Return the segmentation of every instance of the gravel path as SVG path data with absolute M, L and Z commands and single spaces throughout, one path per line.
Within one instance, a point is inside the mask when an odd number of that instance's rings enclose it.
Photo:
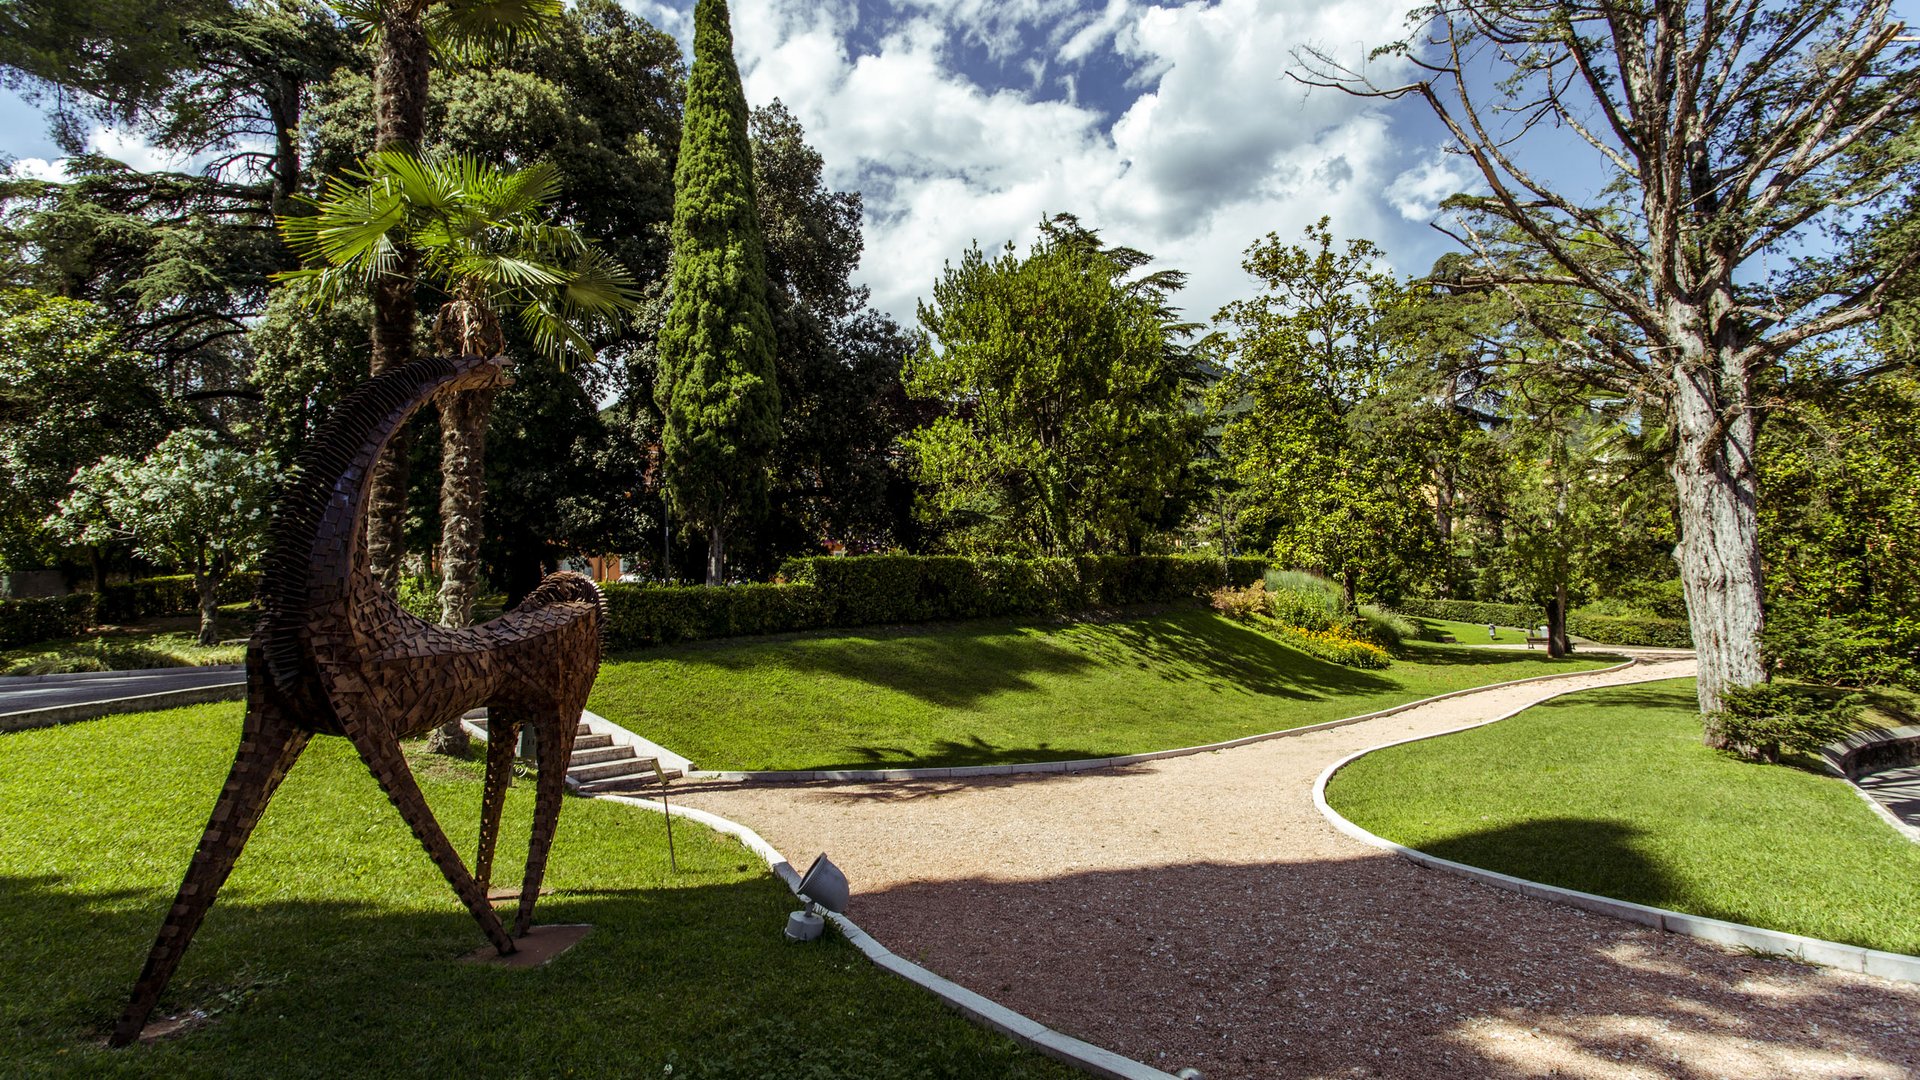
M 1170 1071 L 1192 1065 L 1212 1080 L 1234 1077 L 1675 1077 L 1920 1077 L 1920 988 L 1745 954 L 1506 892 L 1417 865 L 1343 837 L 1314 810 L 1309 791 L 1320 770 L 1356 748 L 1461 726 L 1564 691 L 1692 674 L 1692 662 L 1679 661 L 1471 695 L 1374 721 L 1224 751 L 1068 776 L 1042 774 L 985 780 L 762 786 L 677 784 L 680 800 L 751 826 L 801 867 L 823 848 L 846 870 L 855 888 L 851 916 L 894 951 L 1055 1028 Z

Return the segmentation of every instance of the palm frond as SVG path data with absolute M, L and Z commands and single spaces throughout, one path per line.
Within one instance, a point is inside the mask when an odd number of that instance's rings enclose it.
M 443 0 L 428 11 L 427 30 L 435 51 L 444 58 L 470 62 L 488 59 L 523 41 L 537 41 L 551 35 L 563 22 L 562 0 Z

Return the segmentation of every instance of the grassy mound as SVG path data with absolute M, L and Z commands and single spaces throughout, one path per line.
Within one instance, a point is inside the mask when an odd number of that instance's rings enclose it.
M 5 908 L 9 947 L 0 954 L 0 1059 L 11 1076 L 280 1076 L 1065 1077 L 1069 1072 L 965 1021 L 868 962 L 842 940 L 792 948 L 780 936 L 792 899 L 758 859 L 730 840 L 689 824 L 676 829 L 680 871 L 668 869 L 662 819 L 643 810 L 587 800 L 568 800 L 538 916 L 543 923 L 593 923 L 586 941 L 539 970 L 508 971 L 456 962 L 484 939 L 343 739 L 317 738 L 283 785 L 160 1006 L 164 1014 L 199 1008 L 213 1016 L 204 1030 L 151 1047 L 108 1052 L 100 1042 L 125 1000 L 222 782 L 237 740 L 240 706 L 221 704 L 0 736 L 0 802 L 8 817 L 0 848 L 0 908 Z M 474 850 L 479 798 L 478 763 L 416 758 L 424 792 L 463 854 Z M 531 784 L 510 793 L 498 881 L 517 880 L 530 818 Z
M 712 769 L 942 767 L 1100 757 L 1189 746 L 1346 717 L 1453 690 L 1548 673 L 1576 671 L 1616 662 L 1598 654 L 1557 661 L 1534 655 L 1413 642 L 1388 671 L 1362 671 L 1315 659 L 1262 632 L 1204 610 L 1182 610 L 1105 622 L 988 620 L 968 623 L 815 633 L 757 640 L 694 644 L 621 654 L 604 665 L 589 707 Z
M 1645 904 L 1884 950 L 1920 954 L 1920 848 L 1888 827 L 1839 779 L 1788 768 L 1748 763 L 1704 747 L 1691 679 L 1571 694 L 1491 726 L 1372 753 L 1340 771 L 1328 787 L 1332 807 L 1374 833 L 1433 855 L 1530 879 Z

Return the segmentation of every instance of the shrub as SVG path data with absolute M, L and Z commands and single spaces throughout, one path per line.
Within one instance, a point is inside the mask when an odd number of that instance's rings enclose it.
M 644 586 L 612 583 L 600 586 L 607 600 L 609 619 L 607 638 L 612 647 L 641 647 L 712 638 L 769 634 L 828 626 L 819 588 L 809 585 L 748 584 L 719 587 L 691 586 Z
M 1679 620 L 1646 618 L 1642 619 L 1617 618 L 1590 614 L 1585 607 L 1570 614 L 1566 623 L 1569 633 L 1600 643 L 1618 645 L 1672 648 L 1692 648 L 1692 642 L 1689 623 Z
M 396 595 L 396 601 L 400 607 L 417 617 L 433 623 L 438 623 L 441 615 L 441 607 L 438 597 L 439 583 L 433 578 L 423 575 L 415 576 L 411 575 L 401 579 Z
M 0 648 L 12 648 L 46 640 L 74 637 L 84 632 L 96 621 L 97 599 L 93 594 L 77 593 L 61 597 L 31 598 L 0 601 Z
M 1764 650 L 1777 673 L 1833 685 L 1920 684 L 1920 620 L 1878 620 L 1856 614 L 1840 617 L 1808 617 L 1794 606 L 1780 605 L 1777 610 L 1769 610 L 1764 635 Z
M 1406 640 L 1418 640 L 1423 628 L 1417 623 L 1396 611 L 1378 606 L 1362 604 L 1355 619 L 1350 620 L 1349 629 L 1354 635 L 1392 652 L 1398 652 Z
M 198 613 L 198 598 L 192 575 L 168 575 L 108 585 L 99 596 L 98 619 L 106 623 L 129 623 L 160 616 L 193 615 Z M 218 601 L 222 604 L 251 601 L 256 590 L 259 576 L 257 572 L 240 572 L 232 575 L 215 590 Z
M 1268 615 L 1271 609 L 1271 595 L 1267 592 L 1263 582 L 1256 582 L 1241 588 L 1223 586 L 1210 593 L 1210 605 L 1216 611 L 1228 617 L 1244 621 Z
M 1410 598 L 1400 601 L 1399 610 L 1412 616 L 1485 625 L 1490 624 L 1528 629 L 1545 623 L 1544 611 L 1527 605 L 1455 600 Z
M 1358 639 L 1345 629 L 1311 630 L 1285 625 L 1269 620 L 1265 627 L 1286 643 L 1321 659 L 1345 666 L 1375 670 L 1391 667 L 1391 659 L 1388 653 L 1378 645 Z
M 1807 688 L 1777 682 L 1730 689 L 1723 695 L 1726 707 L 1706 716 L 1707 731 L 1726 740 L 1742 754 L 1764 761 L 1778 762 L 1782 750 L 1808 754 L 1851 733 L 1859 724 L 1864 695 L 1851 694 L 1836 700 L 1824 698 Z
M 1263 579 L 1271 596 L 1271 613 L 1276 622 L 1317 632 L 1327 630 L 1345 623 L 1343 594 L 1339 587 L 1327 579 L 1305 572 L 1269 570 Z

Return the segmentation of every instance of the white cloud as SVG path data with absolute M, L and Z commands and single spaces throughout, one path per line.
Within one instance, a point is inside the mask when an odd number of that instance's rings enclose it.
M 59 183 L 64 183 L 67 179 L 64 158 L 51 160 L 43 158 L 31 157 L 16 159 L 12 164 L 12 174 L 17 177 Z
M 1403 172 L 1392 181 L 1385 194 L 1388 201 L 1406 220 L 1423 223 L 1430 221 L 1438 210 L 1439 203 L 1452 195 L 1468 190 L 1477 178 L 1459 161 L 1435 156 Z
M 1380 103 L 1307 88 L 1284 78 L 1295 48 L 1311 44 L 1356 60 L 1400 24 L 1409 0 L 1354 0 L 1342 6 L 1309 0 L 1195 0 L 1159 8 L 1112 0 L 1096 11 L 1066 0 L 910 0 L 873 46 L 855 56 L 848 44 L 860 16 L 853 4 L 811 5 L 788 0 L 735 0 L 735 46 L 750 104 L 780 98 L 796 113 L 827 163 L 829 183 L 866 195 L 866 252 L 857 276 L 872 288 L 876 305 L 907 321 L 942 269 L 976 239 L 986 249 L 1031 242 L 1042 214 L 1070 210 L 1112 242 L 1138 247 L 1191 274 L 1184 306 L 1202 317 L 1249 290 L 1238 260 L 1248 245 L 1271 230 L 1289 242 L 1324 214 L 1342 235 L 1411 236 L 1412 207 L 1429 205 L 1443 179 L 1394 139 Z M 958 69 L 956 49 L 982 47 L 1017 72 L 1048 64 L 1056 88 L 1074 77 L 1087 57 L 1107 45 L 1129 66 L 1138 95 L 1113 119 L 1072 96 L 1047 100 L 1039 90 L 981 86 Z

